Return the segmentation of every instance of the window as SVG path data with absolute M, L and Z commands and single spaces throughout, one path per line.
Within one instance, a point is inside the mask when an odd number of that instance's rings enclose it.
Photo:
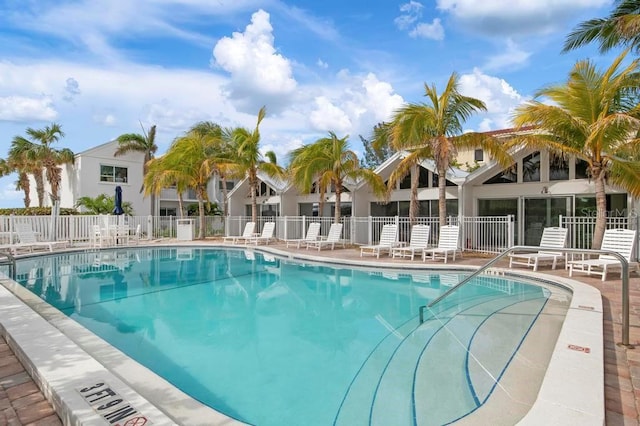
M 411 177 L 412 179 L 411 173 L 408 173 L 399 184 L 399 189 L 410 189 L 411 187 Z
M 589 177 L 588 167 L 588 163 L 583 160 L 579 159 L 576 158 L 575 165 L 575 178 L 578 179 L 585 179 Z
M 476 149 L 474 152 L 474 161 L 480 162 L 483 161 L 483 150 L 481 149 Z
M 226 187 L 227 191 L 229 191 L 233 189 L 235 185 L 235 182 L 231 181 L 226 181 Z M 218 183 L 218 187 L 221 191 L 223 188 L 223 182 L 221 179 Z
M 100 182 L 107 182 L 128 183 L 128 169 L 123 167 L 112 166 L 106 165 L 100 165 Z
M 175 208 L 160 208 L 160 216 L 176 216 L 177 209 Z
M 523 158 L 523 182 L 540 182 L 540 152 L 535 152 Z
M 419 178 L 418 187 L 421 188 L 427 188 L 429 183 L 429 171 L 423 167 L 419 167 Z
M 484 184 L 510 183 L 514 183 L 517 182 L 517 164 L 514 164 L 513 166 L 500 172 L 500 173 L 496 175 L 484 182 Z
M 569 178 L 569 166 L 568 159 L 564 155 L 560 154 L 556 154 L 550 153 L 549 168 L 549 181 L 568 180 Z

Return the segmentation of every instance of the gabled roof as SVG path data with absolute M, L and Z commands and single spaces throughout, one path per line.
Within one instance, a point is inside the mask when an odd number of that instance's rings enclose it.
M 96 151 L 98 151 L 108 146 L 108 145 L 115 144 L 117 145 L 118 143 L 117 139 L 113 139 L 113 140 L 106 142 L 75 154 L 77 156 L 86 155 Z
M 280 193 L 287 189 L 288 185 L 287 181 L 277 178 L 271 177 L 264 173 L 258 171 L 257 175 L 258 179 L 266 184 L 276 191 L 276 193 Z M 243 186 L 248 182 L 248 178 L 246 177 L 241 179 L 228 194 L 228 197 L 230 197 Z

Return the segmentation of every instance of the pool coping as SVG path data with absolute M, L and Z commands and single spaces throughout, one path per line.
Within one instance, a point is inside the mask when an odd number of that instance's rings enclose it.
M 0 278 L 0 304 L 3 314 L 0 320 L 0 332 L 54 408 L 64 423 L 76 425 L 107 424 L 83 398 L 78 389 L 100 380 L 106 382 L 121 396 L 154 424 L 200 424 L 221 425 L 244 424 L 201 404 L 84 328 L 17 283 L 7 278 Z M 567 288 L 574 293 L 535 403 L 518 425 L 573 424 L 601 425 L 605 424 L 603 317 L 601 292 L 593 287 L 575 280 L 528 271 L 494 268 L 506 276 L 537 280 Z M 441 270 L 466 272 L 477 270 L 476 266 L 445 264 L 430 265 L 386 262 L 382 259 L 339 259 L 304 253 L 294 253 L 267 246 L 257 247 L 233 246 L 222 244 L 195 245 L 188 243 L 153 244 L 147 247 L 169 246 L 255 250 L 290 259 L 346 266 L 409 270 L 413 272 Z

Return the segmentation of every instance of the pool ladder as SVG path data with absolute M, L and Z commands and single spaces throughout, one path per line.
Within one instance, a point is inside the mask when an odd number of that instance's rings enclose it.
M 629 317 L 629 263 L 626 258 L 616 251 L 604 250 L 546 247 L 536 246 L 514 246 L 507 249 L 488 262 L 470 275 L 449 289 L 444 293 L 432 301 L 427 305 L 420 306 L 419 311 L 420 324 L 424 323 L 424 314 L 425 310 L 432 307 L 456 290 L 471 281 L 472 279 L 485 272 L 500 260 L 512 253 L 518 251 L 530 251 L 534 252 L 541 251 L 561 252 L 565 254 L 592 254 L 599 255 L 604 254 L 616 257 L 621 262 L 622 288 L 622 327 L 622 342 L 617 344 L 630 348 L 634 348 L 629 343 L 629 328 L 630 324 Z M 498 270 L 492 270 L 494 276 Z

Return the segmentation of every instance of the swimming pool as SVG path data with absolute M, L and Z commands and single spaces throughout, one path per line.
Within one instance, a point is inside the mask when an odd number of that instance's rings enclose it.
M 460 279 L 456 274 L 413 273 L 334 267 L 285 260 L 251 251 L 183 248 L 179 249 L 147 249 L 64 254 L 23 260 L 18 263 L 18 281 L 75 320 L 199 400 L 236 419 L 255 424 L 444 424 L 482 407 L 533 324 L 553 305 L 555 317 L 568 300 L 550 289 L 499 277 L 485 277 L 451 295 L 421 326 L 417 320 L 418 309 Z

